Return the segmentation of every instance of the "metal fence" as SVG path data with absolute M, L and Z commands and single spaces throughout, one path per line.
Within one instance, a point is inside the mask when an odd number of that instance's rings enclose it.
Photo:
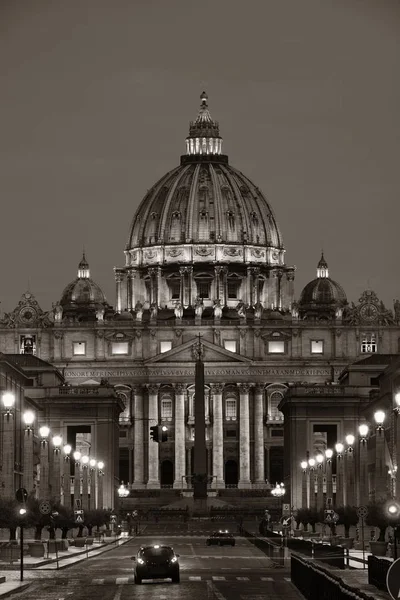
M 368 583 L 386 592 L 387 592 L 386 579 L 387 573 L 392 563 L 386 560 L 370 555 L 368 558 Z
M 373 596 L 352 588 L 346 584 L 338 577 L 322 567 L 321 565 L 302 559 L 299 555 L 292 554 L 291 559 L 291 579 L 293 583 L 307 600 L 375 600 Z

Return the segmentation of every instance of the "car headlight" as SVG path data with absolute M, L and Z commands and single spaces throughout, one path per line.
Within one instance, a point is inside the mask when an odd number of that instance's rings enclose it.
M 139 558 L 138 557 L 137 562 L 140 564 L 145 564 L 145 561 L 143 559 Z
M 171 562 L 173 563 L 177 562 L 177 557 L 175 556 L 171 558 Z

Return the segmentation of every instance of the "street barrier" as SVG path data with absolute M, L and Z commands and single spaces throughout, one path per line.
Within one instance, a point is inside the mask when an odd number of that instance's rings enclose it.
M 388 560 L 380 559 L 377 557 L 369 554 L 368 559 L 368 583 L 386 592 L 387 592 L 386 579 L 387 573 L 392 563 Z

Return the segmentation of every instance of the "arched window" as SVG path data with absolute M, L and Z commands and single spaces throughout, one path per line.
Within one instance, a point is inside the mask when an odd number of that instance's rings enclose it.
M 172 404 L 172 399 L 168 398 L 162 398 L 161 401 L 161 419 L 164 420 L 172 420 L 173 413 L 171 412 L 173 411 Z
M 278 410 L 278 406 L 280 403 L 284 395 L 282 391 L 273 390 L 269 395 L 269 404 L 268 409 L 269 419 L 272 420 L 282 421 L 284 417 L 282 412 Z
M 230 398 L 226 398 L 225 403 L 225 414 L 226 420 L 236 420 L 237 418 L 237 403 L 236 398 L 228 397 Z

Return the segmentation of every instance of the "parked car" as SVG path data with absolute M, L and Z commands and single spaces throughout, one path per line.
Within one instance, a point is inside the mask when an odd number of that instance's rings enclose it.
M 179 554 L 176 554 L 171 546 L 161 545 L 155 545 L 151 546 L 145 546 L 140 548 L 136 556 L 131 559 L 135 562 L 134 571 L 134 580 L 136 584 L 141 584 L 143 579 L 158 579 L 171 578 L 173 583 L 179 583 L 180 579 Z
M 220 530 L 212 533 L 210 537 L 206 541 L 206 545 L 210 546 L 211 545 L 219 545 L 221 546 L 226 545 L 235 546 L 235 539 L 232 533 L 231 533 L 226 530 L 224 531 Z

